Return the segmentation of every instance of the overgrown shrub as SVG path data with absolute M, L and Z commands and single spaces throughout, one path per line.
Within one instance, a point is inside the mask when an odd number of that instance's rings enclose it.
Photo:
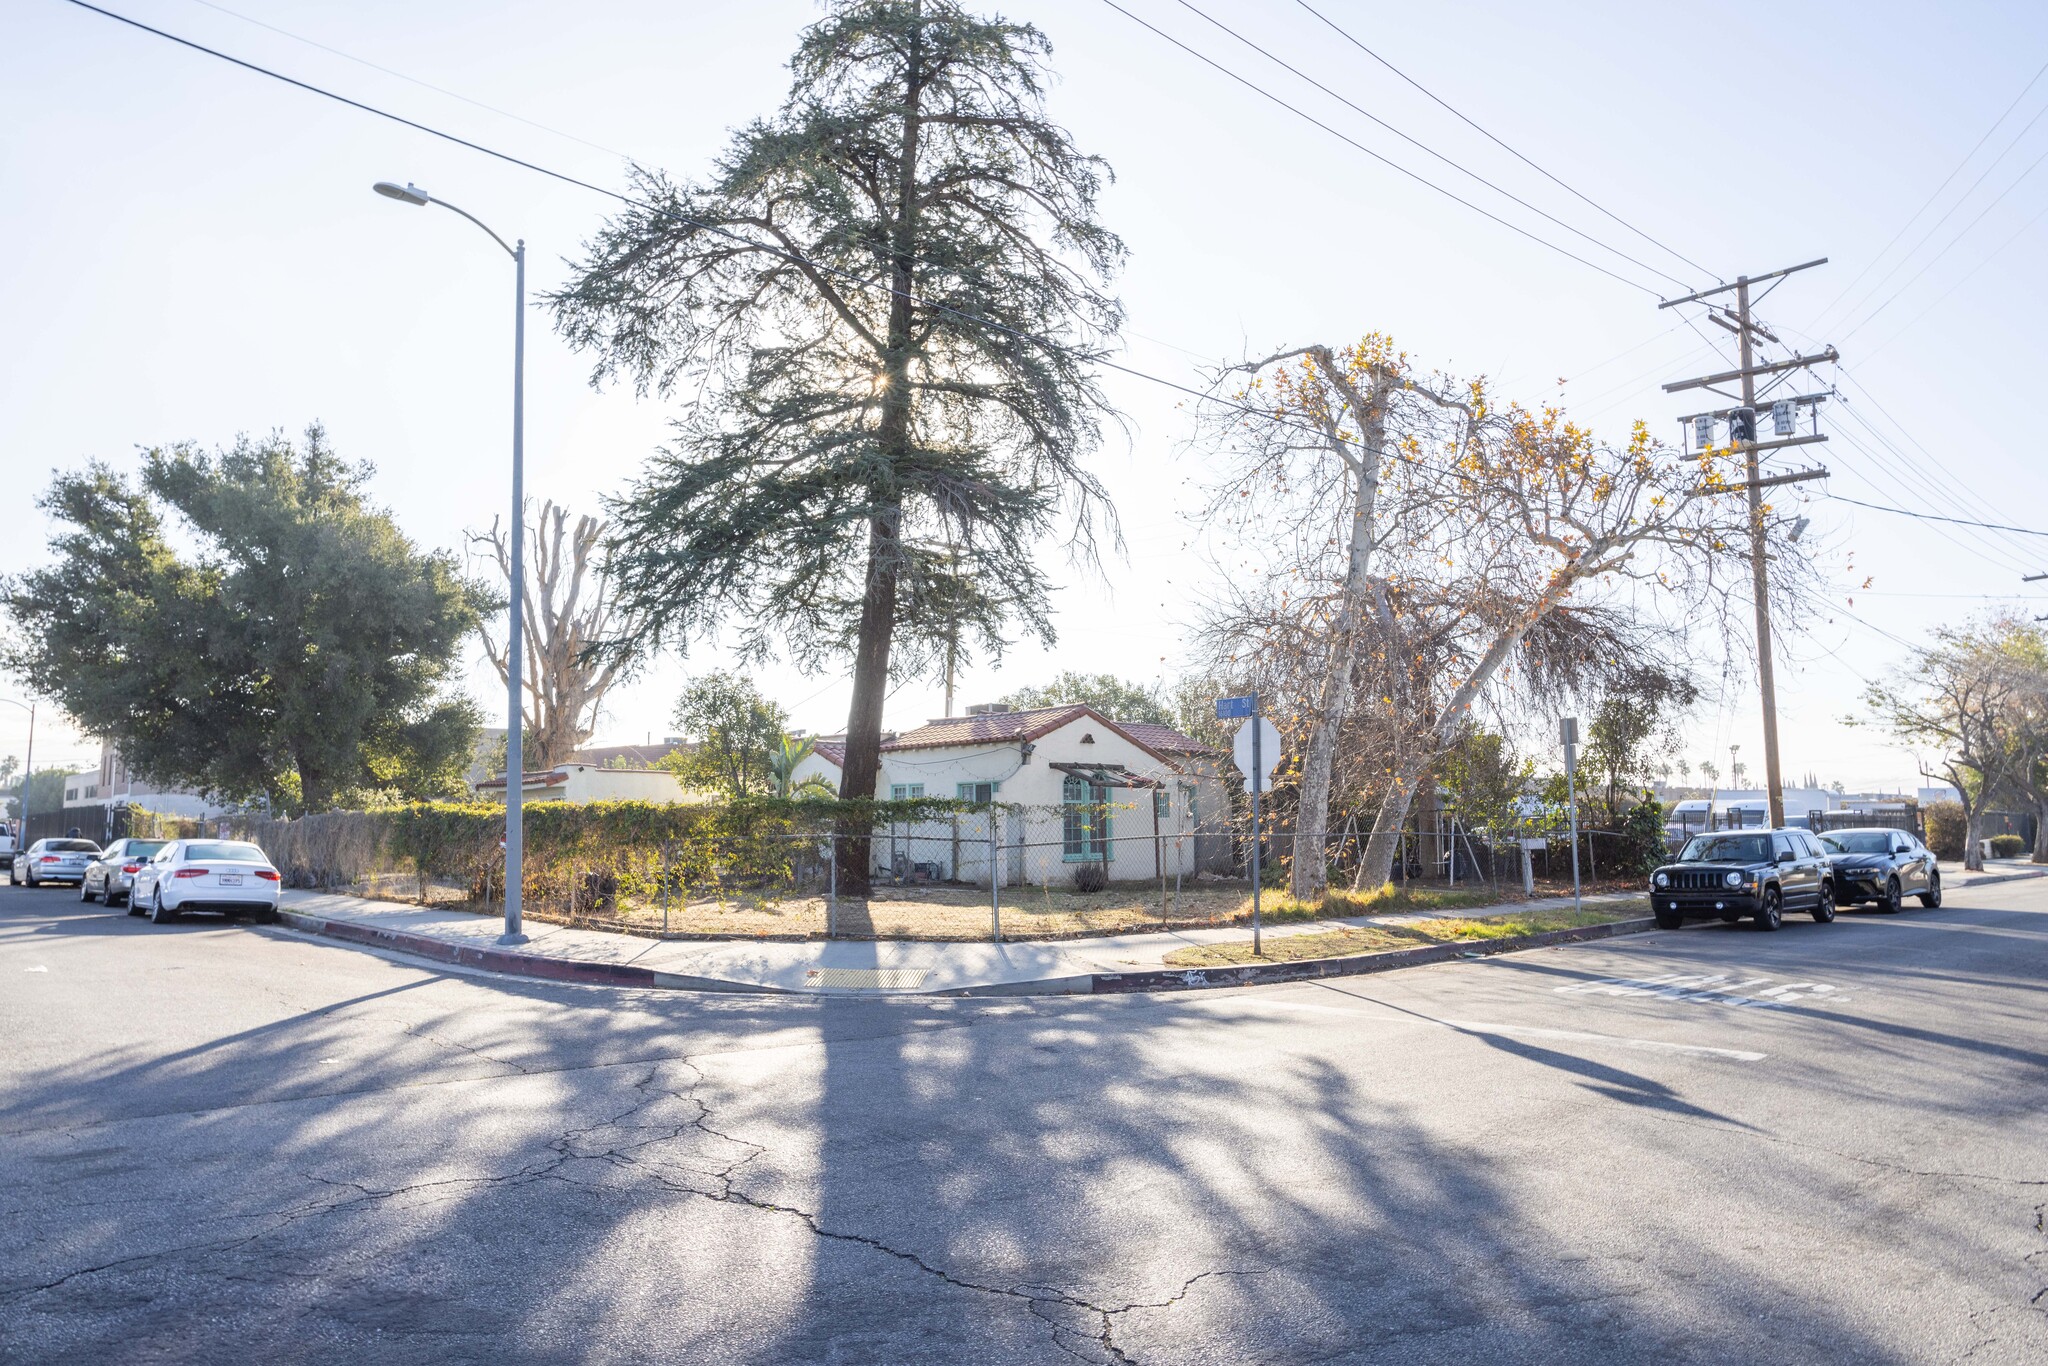
M 2028 851 L 2027 842 L 2018 834 L 1998 834 L 1990 837 L 1990 846 L 1993 858 L 2015 858 Z
M 1643 800 L 1626 810 L 1617 842 L 1619 865 L 1611 871 L 1617 876 L 1647 876 L 1668 860 L 1665 838 L 1665 819 L 1662 805 L 1646 791 Z
M 1930 803 L 1923 811 L 1926 842 L 1939 858 L 1946 860 L 1961 860 L 1964 856 L 1967 837 L 1967 822 L 1961 803 L 1952 801 Z
M 1076 891 L 1085 894 L 1093 894 L 1101 892 L 1107 887 L 1108 879 L 1104 866 L 1097 862 L 1088 862 L 1075 865 L 1072 881 Z
M 581 914 L 611 907 L 622 899 L 659 897 L 665 876 L 671 891 L 709 886 L 741 890 L 822 877 L 829 837 L 841 819 L 867 824 L 878 836 L 889 827 L 933 822 L 987 808 L 945 799 L 875 802 L 759 797 L 719 803 L 672 804 L 643 802 L 529 803 L 523 809 L 523 894 L 528 905 Z M 436 885 L 477 902 L 502 898 L 504 807 L 494 804 L 419 803 L 363 812 L 334 812 L 285 821 L 242 816 L 232 823 L 236 835 L 259 843 L 293 887 L 388 891 L 393 884 L 425 900 Z

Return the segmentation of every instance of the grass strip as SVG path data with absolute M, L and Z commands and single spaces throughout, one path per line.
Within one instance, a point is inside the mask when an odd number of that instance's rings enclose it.
M 1549 931 L 1611 923 L 1640 914 L 1638 907 L 1618 907 L 1577 911 L 1568 907 L 1484 918 L 1446 917 L 1407 924 L 1342 927 L 1323 933 L 1265 937 L 1262 954 L 1254 956 L 1250 940 L 1213 945 L 1191 946 L 1171 952 L 1164 960 L 1169 967 L 1217 967 L 1269 962 L 1289 962 L 1355 955 L 1446 942 L 1480 942 Z

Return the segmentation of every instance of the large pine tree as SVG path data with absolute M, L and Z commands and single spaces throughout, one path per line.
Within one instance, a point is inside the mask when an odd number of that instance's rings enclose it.
M 810 668 L 852 656 L 853 686 L 841 796 L 873 796 L 888 681 L 923 669 L 966 632 L 994 653 L 1008 624 L 1050 636 L 1036 545 L 1061 525 L 1086 549 L 1107 501 L 1084 464 L 1108 407 L 1094 380 L 1094 363 L 1121 323 L 1121 306 L 1102 290 L 1124 249 L 1094 218 L 1105 167 L 1042 115 L 1048 43 L 1034 27 L 975 16 L 947 0 L 846 0 L 801 36 L 789 96 L 775 115 L 742 130 L 705 185 L 689 187 L 636 167 L 634 206 L 608 223 L 553 304 L 567 338 L 598 355 L 596 380 L 625 375 L 645 391 L 692 395 L 675 437 L 613 508 L 612 572 L 649 629 L 636 646 L 679 645 L 722 624 L 757 658 L 781 653 Z M 843 893 L 866 894 L 863 848 L 840 860 Z

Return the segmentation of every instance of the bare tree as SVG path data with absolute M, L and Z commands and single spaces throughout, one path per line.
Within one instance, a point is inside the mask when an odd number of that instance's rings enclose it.
M 571 528 L 568 511 L 550 501 L 544 503 L 529 532 L 523 610 L 522 706 L 525 762 L 537 770 L 563 763 L 594 733 L 597 715 L 606 694 L 631 666 L 631 655 L 602 647 L 640 638 L 643 623 L 617 606 L 607 574 L 594 556 L 600 545 L 606 524 L 588 515 L 578 516 Z M 488 547 L 506 584 L 510 583 L 510 539 L 496 519 L 488 533 L 470 537 Z M 481 629 L 486 653 L 502 681 L 510 684 L 507 644 L 487 627 Z
M 1288 384 L 1253 387 L 1214 414 L 1239 459 L 1237 496 L 1248 507 L 1256 496 L 1264 538 L 1279 547 L 1259 609 L 1296 627 L 1290 650 L 1318 659 L 1318 689 L 1298 725 L 1303 776 L 1294 880 L 1298 897 L 1321 894 L 1327 807 L 1310 783 L 1319 751 L 1362 713 L 1377 717 L 1377 810 L 1360 869 L 1361 886 L 1385 877 L 1418 784 L 1464 732 L 1472 712 L 1499 692 L 1540 708 L 1592 686 L 1641 649 L 1662 613 L 1719 617 L 1733 586 L 1749 524 L 1741 500 L 1725 496 L 1738 465 L 1730 450 L 1689 457 L 1658 446 L 1639 423 L 1625 446 L 1606 446 L 1554 409 L 1493 408 L 1483 385 L 1438 378 L 1423 387 L 1383 338 L 1369 337 L 1342 360 L 1326 349 L 1290 370 Z M 1804 562 L 1802 550 L 1780 538 L 1777 592 L 1790 610 Z M 1412 404 L 1405 433 L 1373 432 L 1374 413 Z M 1240 649 L 1265 650 L 1283 644 L 1283 631 L 1240 632 Z
M 1982 813 L 1999 790 L 2021 780 L 2023 749 L 2017 738 L 2023 730 L 2028 692 L 2003 649 L 1997 622 L 1979 622 L 1960 628 L 1942 628 L 1935 631 L 1936 644 L 1897 671 L 1887 682 L 1868 685 L 1864 698 L 1868 719 L 1849 718 L 1849 724 L 1875 724 L 1909 745 L 1932 747 L 1937 757 L 1920 762 L 1922 775 L 1947 781 L 1956 789 L 1966 818 L 1964 867 L 1981 871 Z

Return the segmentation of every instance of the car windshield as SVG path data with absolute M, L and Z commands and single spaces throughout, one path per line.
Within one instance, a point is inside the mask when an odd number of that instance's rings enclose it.
M 269 861 L 262 850 L 253 844 L 236 842 L 194 842 L 185 846 L 184 857 L 190 860 L 234 861 L 264 863 Z
M 1756 863 L 1769 861 L 1766 837 L 1753 835 L 1704 835 L 1693 838 L 1685 847 L 1681 855 L 1682 862 L 1723 862 Z
M 99 846 L 91 841 L 76 839 L 49 840 L 45 846 L 47 852 L 84 852 L 95 853 L 99 852 Z
M 1822 842 L 1830 852 L 1841 854 L 1884 854 L 1890 851 L 1890 835 L 1885 832 L 1867 832 L 1841 832 L 1821 835 Z

